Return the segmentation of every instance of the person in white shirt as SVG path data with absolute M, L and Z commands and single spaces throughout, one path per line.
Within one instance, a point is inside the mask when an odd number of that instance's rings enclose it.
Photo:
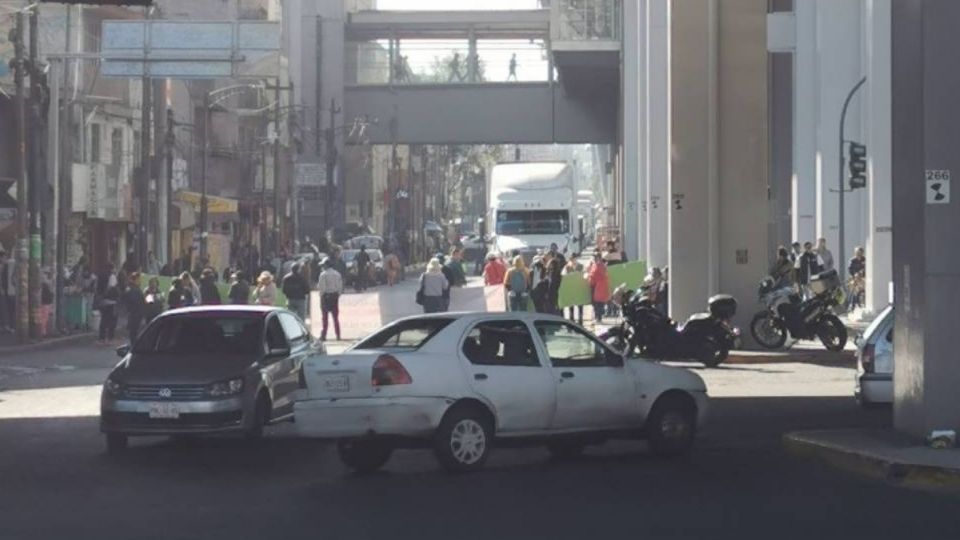
M 322 324 L 321 341 L 325 341 L 328 330 L 328 314 L 332 315 L 335 334 L 338 341 L 341 340 L 341 331 L 339 319 L 339 298 L 343 291 L 343 282 L 341 274 L 334 268 L 333 261 L 326 257 L 322 262 L 323 270 L 318 279 L 318 291 L 320 295 L 321 310 L 322 316 Z
M 835 269 L 834 258 L 832 252 L 827 247 L 825 238 L 820 238 L 816 252 L 819 257 L 822 268 L 822 271 L 830 271 Z

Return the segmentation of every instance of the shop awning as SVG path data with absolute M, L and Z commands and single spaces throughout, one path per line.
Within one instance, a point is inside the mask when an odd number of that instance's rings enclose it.
M 238 200 L 209 195 L 207 195 L 207 209 L 209 214 L 237 214 L 238 210 Z M 189 204 L 193 206 L 196 212 L 200 212 L 201 197 L 200 193 L 188 191 L 178 191 L 175 196 L 175 199 Z
M 196 211 L 190 203 L 176 200 L 172 202 L 172 216 L 170 216 L 172 227 L 179 230 L 192 228 L 197 224 Z

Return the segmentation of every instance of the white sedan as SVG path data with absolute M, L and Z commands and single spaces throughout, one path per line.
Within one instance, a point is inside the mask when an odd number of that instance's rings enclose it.
M 451 471 L 470 471 L 482 467 L 495 441 L 503 443 L 544 444 L 557 456 L 577 455 L 585 446 L 613 438 L 647 438 L 656 454 L 679 455 L 691 449 L 697 427 L 704 421 L 708 403 L 705 383 L 695 373 L 637 358 L 624 358 L 582 328 L 558 317 L 531 313 L 446 313 L 411 317 L 392 323 L 340 354 L 311 357 L 304 361 L 302 387 L 295 408 L 295 427 L 302 436 L 337 440 L 340 459 L 353 470 L 372 471 L 385 464 L 395 447 L 430 447 L 443 467 Z

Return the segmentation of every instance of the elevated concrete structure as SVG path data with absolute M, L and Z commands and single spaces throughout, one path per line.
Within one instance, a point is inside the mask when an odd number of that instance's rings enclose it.
M 542 144 L 617 143 L 617 103 L 604 100 L 591 100 L 573 96 L 558 84 L 544 83 L 406 85 L 396 86 L 352 86 L 345 88 L 345 119 L 367 115 L 378 119 L 379 123 L 368 128 L 365 138 L 372 144 Z

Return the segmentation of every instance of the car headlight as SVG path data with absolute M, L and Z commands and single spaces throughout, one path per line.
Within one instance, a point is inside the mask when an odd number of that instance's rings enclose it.
M 213 397 L 219 397 L 232 395 L 240 393 L 243 388 L 243 382 L 242 378 L 236 378 L 211 384 L 208 388 L 208 394 Z
M 121 384 L 109 378 L 104 382 L 103 389 L 107 394 L 114 396 L 119 396 L 122 392 L 123 388 Z

